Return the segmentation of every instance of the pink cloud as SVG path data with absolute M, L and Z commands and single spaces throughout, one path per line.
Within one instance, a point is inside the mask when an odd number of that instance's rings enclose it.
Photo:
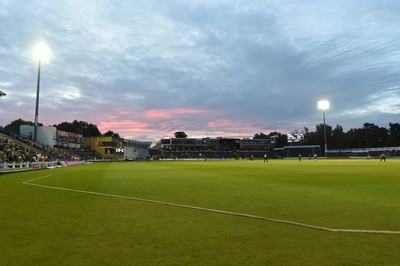
M 105 132 L 109 130 L 111 130 L 118 133 L 120 131 L 146 131 L 146 128 L 150 125 L 148 124 L 143 122 L 131 120 L 126 120 L 122 121 L 102 121 L 98 126 L 98 127 L 101 132 Z
M 205 112 L 205 110 L 195 109 L 172 109 L 175 110 L 177 114 L 185 114 L 200 113 Z
M 169 110 L 157 110 L 153 109 L 155 110 L 150 110 L 145 113 L 145 117 L 149 119 L 163 118 L 167 118 L 171 117 L 170 112 Z
M 145 113 L 145 117 L 149 119 L 168 118 L 172 117 L 176 115 L 189 114 L 202 113 L 206 112 L 205 110 L 197 109 L 191 109 L 181 108 L 179 109 L 156 109 L 150 110 Z
M 128 115 L 133 113 L 131 111 L 121 110 L 117 112 L 119 113 L 117 114 L 122 115 Z
M 133 113 L 133 112 L 126 110 L 117 110 L 112 114 L 108 115 L 108 119 L 113 119 L 117 120 L 118 119 L 122 117 L 120 116 L 128 115 L 132 115 Z
M 208 126 L 211 128 L 227 127 L 232 128 L 241 128 L 242 126 L 240 122 L 236 122 L 228 120 L 219 120 L 215 121 L 212 121 L 208 122 Z

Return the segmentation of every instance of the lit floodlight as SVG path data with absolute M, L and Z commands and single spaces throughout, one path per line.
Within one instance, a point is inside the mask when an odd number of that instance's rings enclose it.
M 34 52 L 35 59 L 38 60 L 38 68 L 37 89 L 36 100 L 35 117 L 34 128 L 33 141 L 37 143 L 37 134 L 38 122 L 39 102 L 40 81 L 41 65 L 42 62 L 47 64 L 48 63 L 50 59 L 52 54 L 50 49 L 48 47 L 44 42 L 41 42 L 35 47 Z
M 320 100 L 322 101 L 318 101 L 318 109 L 321 110 L 326 110 L 330 108 L 330 104 L 329 101 L 325 100 Z
M 330 108 L 330 104 L 329 101 L 325 100 L 320 100 L 322 101 L 318 101 L 318 109 L 323 111 L 323 117 L 324 141 L 325 146 L 324 149 L 324 155 L 326 155 L 327 147 L 326 129 L 325 114 L 325 110 L 329 109 Z
M 52 54 L 50 49 L 48 47 L 44 42 L 40 42 L 35 48 L 34 53 L 35 59 L 36 59 L 47 64 L 48 63 L 50 59 Z

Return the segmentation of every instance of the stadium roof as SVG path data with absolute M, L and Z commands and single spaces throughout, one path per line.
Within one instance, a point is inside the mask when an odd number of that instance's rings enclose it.
M 2 91 L 0 89 L 0 97 L 3 96 L 7 95 Z

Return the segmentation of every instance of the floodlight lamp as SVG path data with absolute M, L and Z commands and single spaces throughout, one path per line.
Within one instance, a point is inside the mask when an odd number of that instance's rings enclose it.
M 40 42 L 36 47 L 34 51 L 34 55 L 37 60 L 43 62 L 47 64 L 48 63 L 50 59 L 52 54 L 50 49 L 48 47 L 44 42 Z
M 330 104 L 329 101 L 325 100 L 322 100 L 318 102 L 318 109 L 321 110 L 326 110 L 330 108 Z

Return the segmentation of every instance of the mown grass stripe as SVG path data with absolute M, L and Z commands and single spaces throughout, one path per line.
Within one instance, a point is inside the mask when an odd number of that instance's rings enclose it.
M 52 186 L 43 185 L 34 183 L 33 182 L 40 180 L 59 174 L 67 172 L 74 169 L 67 169 L 67 170 L 47 175 L 37 178 L 25 181 L 22 183 L 27 185 L 45 188 L 72 192 L 88 194 L 107 197 L 115 198 L 138 201 L 150 203 L 175 207 L 190 209 L 222 214 L 235 216 L 255 219 L 296 226 L 317 230 L 333 232 L 348 233 L 378 234 L 400 234 L 400 231 L 384 230 L 375 230 L 353 229 L 338 229 L 319 226 L 302 223 L 286 220 L 272 218 L 242 213 L 233 212 L 202 207 L 180 204 L 173 203 L 141 198 L 119 195 L 74 189 Z

